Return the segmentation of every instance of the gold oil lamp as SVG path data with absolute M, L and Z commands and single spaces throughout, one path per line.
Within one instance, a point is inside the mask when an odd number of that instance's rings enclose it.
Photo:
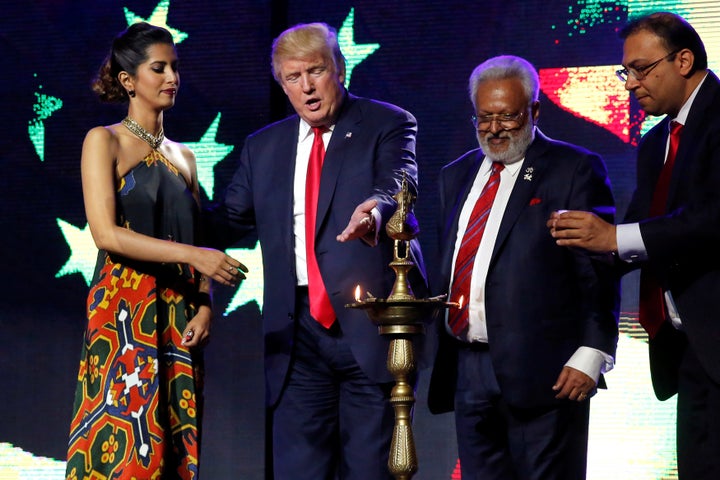
M 389 471 L 398 480 L 410 480 L 418 469 L 418 464 L 412 428 L 412 409 L 415 402 L 414 390 L 408 379 L 416 371 L 412 335 L 425 334 L 425 325 L 432 322 L 444 308 L 459 306 L 457 304 L 445 301 L 445 295 L 423 299 L 415 298 L 408 281 L 407 273 L 415 266 L 410 253 L 410 243 L 419 233 L 418 223 L 412 212 L 412 206 L 415 198 L 409 191 L 404 170 L 401 189 L 394 197 L 398 204 L 397 209 L 386 225 L 386 232 L 394 241 L 394 259 L 389 265 L 395 272 L 396 279 L 390 295 L 386 298 L 377 298 L 368 294 L 365 299 L 360 299 L 361 293 L 359 285 L 356 289 L 355 296 L 356 302 L 345 307 L 364 309 L 372 322 L 377 325 L 379 334 L 391 337 L 387 358 L 387 369 L 394 376 L 395 383 L 389 400 L 395 411 L 395 420 L 388 464 Z

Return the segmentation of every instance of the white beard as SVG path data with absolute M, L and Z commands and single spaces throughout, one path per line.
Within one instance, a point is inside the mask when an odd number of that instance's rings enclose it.
M 490 132 L 481 133 L 477 132 L 477 138 L 481 148 L 485 154 L 490 160 L 500 162 L 504 164 L 512 164 L 524 158 L 526 150 L 533 141 L 535 135 L 534 122 L 528 121 L 523 127 L 516 131 L 510 131 L 502 130 L 495 135 Z M 488 138 L 509 138 L 510 141 L 506 150 L 502 152 L 493 152 L 491 146 L 488 141 Z

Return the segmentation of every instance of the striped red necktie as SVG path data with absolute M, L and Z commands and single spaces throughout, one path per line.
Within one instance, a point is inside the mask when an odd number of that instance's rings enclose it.
M 454 335 L 459 336 L 467 329 L 469 322 L 469 296 L 472 273 L 475 258 L 487 221 L 491 208 L 500 184 L 500 173 L 504 166 L 501 162 L 493 162 L 490 176 L 474 206 L 467 225 L 456 259 L 451 290 L 451 298 L 453 302 L 459 302 L 462 296 L 463 300 L 462 308 L 450 309 L 448 317 L 448 324 Z

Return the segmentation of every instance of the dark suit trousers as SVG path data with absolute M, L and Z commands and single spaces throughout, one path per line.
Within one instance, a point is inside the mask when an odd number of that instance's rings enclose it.
M 275 480 L 345 480 L 392 479 L 387 464 L 394 423 L 394 412 L 388 401 L 392 385 L 388 384 L 379 385 L 368 378 L 359 367 L 337 322 L 329 329 L 325 329 L 310 316 L 306 289 L 299 289 L 297 312 L 297 329 L 292 360 L 287 384 L 273 413 L 273 467 Z
M 720 477 L 720 386 L 708 377 L 690 346 L 685 351 L 680 366 L 677 405 L 677 439 L 679 480 L 715 480 Z
M 585 478 L 586 470 L 589 411 L 589 401 L 581 403 L 566 401 L 552 407 L 522 409 L 509 406 L 505 403 L 493 369 L 488 347 L 461 346 L 458 355 L 458 377 L 455 401 L 455 413 L 459 455 L 463 480 L 580 480 Z

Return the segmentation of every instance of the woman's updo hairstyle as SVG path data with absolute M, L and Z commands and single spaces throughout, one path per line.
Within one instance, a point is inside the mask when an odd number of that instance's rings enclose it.
M 166 29 L 143 22 L 132 24 L 114 39 L 111 50 L 101 67 L 96 78 L 91 82 L 92 89 L 99 97 L 101 101 L 112 103 L 123 103 L 129 100 L 128 93 L 118 80 L 119 73 L 125 70 L 130 76 L 135 76 L 137 68 L 140 64 L 147 60 L 147 50 L 154 44 L 167 44 L 174 47 L 172 35 Z

